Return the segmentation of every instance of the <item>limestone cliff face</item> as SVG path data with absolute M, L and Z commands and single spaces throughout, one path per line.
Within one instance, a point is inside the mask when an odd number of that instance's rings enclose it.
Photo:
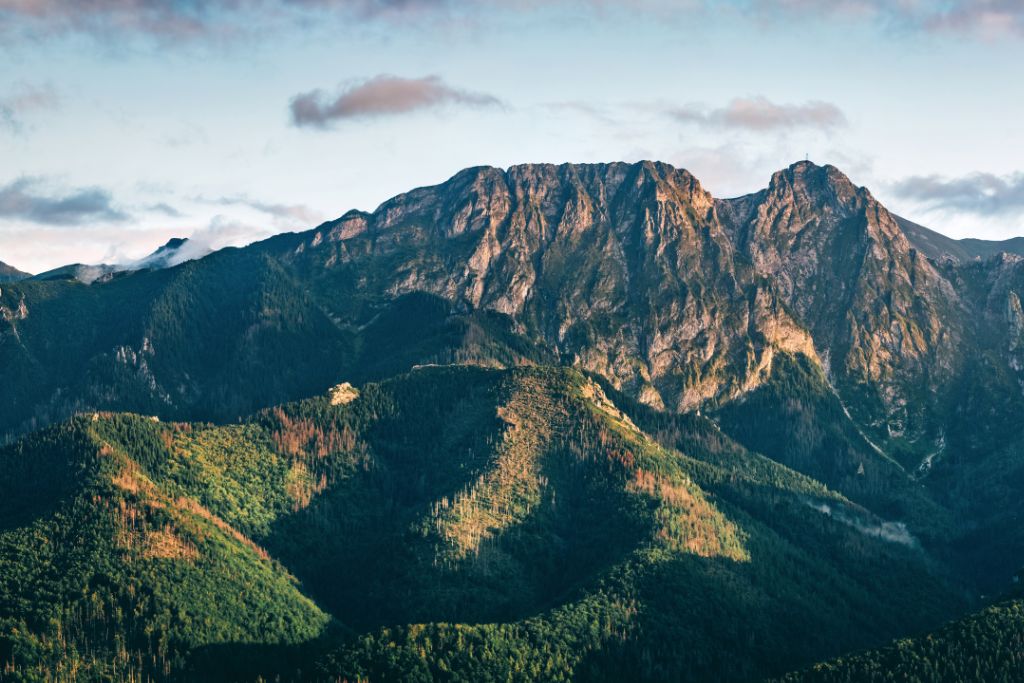
M 3 290 L 0 288 L 0 319 L 10 322 L 25 320 L 28 316 L 28 308 L 25 301 L 24 295 L 18 295 L 15 303 L 13 295 L 4 299 Z
M 441 185 L 417 189 L 386 202 L 372 214 L 354 212 L 307 235 L 288 258 L 356 273 L 355 292 L 393 297 L 416 291 L 439 295 L 464 310 L 486 309 L 510 316 L 519 331 L 556 350 L 563 361 L 599 373 L 650 405 L 678 412 L 728 400 L 754 388 L 770 373 L 772 358 L 779 351 L 804 354 L 821 362 L 858 419 L 884 435 L 917 440 L 935 429 L 930 417 L 963 371 L 968 306 L 949 279 L 910 244 L 895 219 L 865 188 L 856 186 L 836 168 L 801 162 L 775 174 L 764 191 L 730 200 L 715 200 L 689 172 L 659 162 L 546 165 L 467 169 Z
M 835 169 L 798 165 L 776 175 L 768 192 L 727 202 L 716 201 L 689 172 L 659 163 L 544 166 L 467 169 L 440 186 L 418 189 L 390 200 L 372 214 L 352 213 L 311 233 L 294 249 L 293 259 L 312 259 L 329 268 L 360 264 L 357 287 L 362 292 L 385 291 L 390 297 L 423 290 L 468 309 L 483 308 L 511 316 L 521 331 L 557 348 L 564 361 L 603 374 L 647 403 L 672 410 L 689 410 L 710 400 L 723 401 L 756 387 L 769 374 L 773 355 L 780 351 L 830 358 L 838 339 L 864 339 L 848 369 L 867 377 L 893 374 L 887 349 L 904 350 L 931 340 L 904 330 L 902 316 L 876 349 L 874 335 L 891 320 L 848 316 L 853 304 L 870 298 L 875 292 L 856 277 L 867 265 L 894 283 L 933 275 L 926 264 L 915 259 L 891 219 L 864 190 L 858 190 Z M 901 315 L 913 304 L 900 298 L 892 306 Z M 848 328 L 843 335 L 833 331 L 837 324 Z M 886 240 L 874 248 L 877 232 Z
M 1024 374 L 1020 374 L 1024 367 L 1024 311 L 1021 300 L 1024 295 L 1024 257 L 1012 254 L 1003 253 L 985 261 L 971 265 L 966 271 L 968 281 L 973 281 L 973 290 L 979 301 L 975 304 L 983 313 L 988 335 L 981 341 L 996 354 L 1005 353 L 1008 364 L 1024 386 Z
M 101 409 L 111 395 L 136 410 L 213 411 L 222 419 L 259 406 L 321 392 L 341 378 L 400 372 L 418 363 L 472 360 L 492 364 L 557 361 L 604 375 L 618 388 L 650 405 L 675 412 L 719 405 L 748 393 L 766 380 L 779 353 L 801 354 L 821 364 L 848 409 L 873 439 L 935 440 L 979 366 L 1003 374 L 1000 381 L 1020 398 L 1024 364 L 1023 267 L 1011 257 L 965 263 L 929 260 L 912 246 L 892 214 L 835 168 L 802 162 L 776 173 L 764 191 L 725 201 L 713 198 L 690 173 L 661 162 L 466 168 L 445 183 L 400 194 L 371 213 L 354 211 L 306 233 L 282 235 L 241 250 L 228 250 L 166 272 L 130 275 L 92 288 L 59 285 L 76 306 L 65 306 L 37 281 L 5 285 L 0 310 L 0 378 L 37 388 L 38 398 L 5 406 L 15 429 L 40 415 L 39 405 L 54 405 L 53 415 L 85 401 Z M 49 343 L 57 326 L 66 325 L 71 310 L 85 333 L 59 353 Z M 145 369 L 118 351 L 145 347 Z M 430 327 L 430 339 L 407 338 Z M 976 401 L 979 411 L 1004 408 Z M 21 353 L 33 362 L 5 362 Z
M 1010 291 L 1007 296 L 1007 306 L 1006 319 L 1009 330 L 1009 351 L 1014 352 L 1020 350 L 1024 345 L 1024 310 L 1022 310 L 1020 299 L 1016 292 Z
M 838 169 L 804 162 L 774 174 L 768 189 L 751 196 L 720 202 L 738 251 L 753 264 L 754 270 L 774 282 L 788 305 L 794 310 L 828 360 L 831 377 L 842 387 L 868 387 L 868 403 L 881 402 L 889 434 L 920 433 L 925 427 L 922 409 L 927 407 L 934 388 L 948 386 L 960 370 L 958 359 L 963 353 L 962 304 L 957 293 L 928 260 L 912 248 L 892 215 L 873 198 L 867 189 L 854 186 Z

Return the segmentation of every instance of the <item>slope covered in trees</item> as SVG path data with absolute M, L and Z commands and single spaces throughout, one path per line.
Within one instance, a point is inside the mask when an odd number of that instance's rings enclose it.
M 886 648 L 842 657 L 784 677 L 785 683 L 934 683 L 964 683 L 978 681 L 989 683 L 1011 683 L 1024 679 L 1024 600 L 1013 599 L 998 603 L 966 618 L 952 622 L 934 633 L 916 637 L 901 639 Z
M 0 613 L 6 673 L 24 680 L 76 670 L 79 680 L 134 675 L 189 680 L 280 676 L 286 679 L 483 680 L 667 678 L 744 680 L 774 674 L 942 621 L 964 604 L 958 590 L 922 547 L 867 534 L 849 519 L 869 519 L 869 512 L 806 476 L 745 450 L 701 418 L 676 424 L 681 450 L 664 447 L 610 401 L 597 383 L 574 371 L 551 368 L 497 370 L 436 366 L 361 388 L 355 401 L 335 406 L 328 397 L 281 405 L 237 424 L 165 423 L 137 415 L 105 413 L 81 417 L 18 442 L 3 451 Z M 848 519 L 820 513 L 822 505 L 847 510 Z
M 246 642 L 297 644 L 318 636 L 328 623 L 328 616 L 300 591 L 294 578 L 262 549 L 195 500 L 180 497 L 155 485 L 132 457 L 103 437 L 107 418 L 78 418 L 70 423 L 38 433 L 0 452 L 0 648 L 4 680 L 131 680 L 133 675 L 159 679 L 184 666 L 187 656 L 197 648 L 215 643 Z

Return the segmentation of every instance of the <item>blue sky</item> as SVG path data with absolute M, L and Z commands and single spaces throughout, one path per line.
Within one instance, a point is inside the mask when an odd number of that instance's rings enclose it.
M 457 0 L 90 0 L 0 0 L 0 260 L 33 272 L 70 262 L 130 261 L 175 236 L 191 236 L 215 246 L 244 243 L 279 231 L 305 228 L 354 208 L 369 210 L 398 192 L 442 181 L 466 165 L 659 159 L 689 169 L 717 196 L 731 196 L 763 188 L 774 171 L 804 157 L 837 165 L 898 213 L 956 237 L 1006 238 L 1024 233 L 1024 6 L 1021 0 L 924 2 L 920 0 L 746 1 L 685 0 L 461 2 Z

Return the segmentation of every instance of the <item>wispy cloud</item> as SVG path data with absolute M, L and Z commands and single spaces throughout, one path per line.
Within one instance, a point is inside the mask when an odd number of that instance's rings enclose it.
M 917 546 L 919 542 L 910 532 L 904 522 L 895 522 L 883 520 L 860 512 L 841 504 L 807 499 L 805 504 L 823 514 L 836 520 L 841 523 L 854 529 L 863 535 L 911 547 Z
M 99 36 L 145 36 L 170 45 L 182 45 L 190 39 L 246 34 L 258 26 L 307 25 L 311 18 L 349 22 L 417 22 L 432 18 L 442 20 L 470 16 L 478 18 L 502 14 L 522 14 L 553 6 L 562 6 L 608 20 L 616 4 L 608 0 L 516 0 L 510 3 L 497 0 L 203 0 L 0 0 L 0 32 L 35 37 L 75 33 Z M 658 22 L 679 14 L 690 16 L 731 10 L 744 16 L 770 21 L 805 20 L 843 22 L 871 22 L 898 31 L 983 37 L 1024 36 L 1024 4 L 1019 0 L 947 0 L 938 3 L 925 0 L 694 0 L 631 0 L 627 7 L 634 16 L 646 14 Z
M 934 31 L 949 31 L 974 33 L 987 37 L 993 37 L 1010 34 L 1024 36 L 1024 4 L 1018 0 L 960 0 L 944 11 L 940 10 L 925 18 L 921 23 L 924 28 Z
M 998 175 L 990 173 L 975 173 L 959 177 L 950 178 L 934 175 L 912 176 L 892 184 L 891 190 L 898 197 L 919 203 L 924 210 L 950 211 L 990 216 L 1024 213 L 1024 172 L 1008 175 Z
M 164 202 L 158 202 L 160 203 L 153 204 L 147 207 L 149 211 L 155 213 L 172 218 L 180 218 L 184 216 L 178 209 Z
M 131 252 L 137 257 L 149 252 L 174 235 L 169 228 L 138 229 L 133 226 L 106 224 L 85 224 L 70 231 L 66 227 L 34 224 L 9 224 L 0 219 L 0 260 L 12 263 L 29 272 L 40 273 L 66 264 L 77 263 L 113 263 L 128 259 L 122 252 Z
M 109 34 L 113 32 L 134 32 L 157 35 L 185 35 L 203 32 L 211 20 L 213 12 L 220 6 L 225 8 L 236 3 L 220 2 L 207 3 L 173 0 L 166 2 L 158 2 L 130 0 L 93 0 L 89 2 L 68 2 L 64 0 L 0 0 L 0 24 L 35 36 L 52 33 L 78 33 Z
M 171 238 L 188 237 L 188 241 L 163 253 L 159 265 L 173 265 L 199 258 L 219 249 L 234 246 L 243 246 L 275 234 L 277 230 L 266 225 L 259 225 L 220 215 L 194 223 L 192 227 L 158 225 L 146 226 L 87 223 L 73 230 L 61 226 L 43 225 L 6 225 L 0 219 L 0 260 L 14 264 L 29 271 L 39 273 L 70 263 L 105 264 L 106 268 L 98 272 L 135 269 L 154 265 L 147 256 Z
M 170 45 L 180 45 L 192 39 L 229 37 L 250 33 L 253 29 L 286 25 L 303 26 L 312 18 L 335 18 L 346 21 L 402 20 L 430 15 L 446 16 L 471 10 L 474 5 L 466 0 L 99 0 L 80 1 L 59 0 L 0 0 L 0 31 L 32 38 L 70 34 L 84 34 L 104 38 L 142 36 Z
M 144 37 L 175 48 L 197 40 L 229 38 L 256 33 L 262 30 L 309 26 L 312 21 L 322 24 L 333 20 L 345 25 L 374 22 L 416 24 L 432 21 L 451 22 L 467 18 L 477 21 L 512 15 L 522 15 L 558 6 L 606 22 L 615 16 L 616 3 L 610 0 L 515 0 L 509 3 L 498 0 L 203 0 L 92 0 L 83 3 L 65 0 L 0 0 L 0 34 L 36 38 L 56 35 L 85 34 L 105 39 Z M 1018 0 L 947 0 L 941 3 L 924 0 L 660 0 L 633 0 L 624 4 L 632 16 L 648 16 L 653 22 L 683 17 L 690 19 L 730 10 L 740 19 L 756 18 L 765 21 L 811 20 L 821 22 L 869 22 L 899 32 L 991 38 L 1024 36 L 1024 5 Z
M 48 85 L 42 86 L 23 83 L 18 85 L 6 94 L 0 96 L 0 126 L 16 133 L 22 132 L 25 124 L 24 117 L 32 112 L 56 108 L 59 104 L 59 98 L 53 87 Z
M 703 105 L 690 105 L 666 108 L 666 113 L 677 121 L 712 127 L 765 132 L 802 128 L 815 128 L 825 130 L 847 125 L 847 118 L 835 104 L 819 101 L 810 101 L 800 104 L 781 104 L 773 102 L 764 97 L 736 98 L 725 106 L 718 108 L 709 108 Z
M 326 128 L 331 124 L 342 120 L 399 115 L 445 105 L 482 106 L 496 106 L 501 104 L 500 100 L 490 94 L 457 88 L 447 84 L 439 76 L 428 76 L 420 78 L 404 78 L 392 75 L 382 74 L 350 86 L 333 96 L 320 89 L 296 95 L 291 101 L 290 107 L 293 124 L 300 127 Z
M 312 226 L 321 223 L 325 217 L 314 209 L 302 204 L 288 204 L 269 202 L 253 199 L 245 195 L 237 195 L 210 199 L 199 196 L 198 201 L 208 204 L 223 206 L 243 206 L 268 215 L 279 221 L 293 225 Z
M 243 246 L 270 236 L 275 232 L 264 227 L 256 226 L 221 216 L 215 216 L 207 226 L 195 230 L 185 242 L 163 255 L 162 264 L 169 267 L 191 260 L 201 258 L 215 251 L 232 246 Z M 136 266 L 147 261 L 143 260 L 129 265 Z
M 102 188 L 82 188 L 59 194 L 50 193 L 39 178 L 21 177 L 0 188 L 0 218 L 11 218 L 44 225 L 69 226 L 92 222 L 119 222 L 127 219 L 128 215 L 115 207 L 110 193 Z
M 731 0 L 731 4 L 763 19 L 776 20 L 808 19 L 844 21 L 858 20 L 875 22 L 888 29 L 906 33 L 924 33 L 971 36 L 985 39 L 1011 36 L 1024 37 L 1024 3 L 1019 0 L 950 0 L 943 2 L 931 2 L 927 0 L 838 0 L 823 3 L 819 0 Z

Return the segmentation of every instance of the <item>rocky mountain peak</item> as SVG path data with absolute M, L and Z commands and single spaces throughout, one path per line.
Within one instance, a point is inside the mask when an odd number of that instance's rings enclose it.
M 297 251 L 312 249 L 329 269 L 379 260 L 388 264 L 375 283 L 359 266 L 361 286 L 400 295 L 426 291 L 468 310 L 481 309 L 502 313 L 554 344 L 563 358 L 601 374 L 653 405 L 681 411 L 755 387 L 770 371 L 773 349 L 799 352 L 817 358 L 853 383 L 867 378 L 884 388 L 880 401 L 890 407 L 904 401 L 904 387 L 919 383 L 927 365 L 948 374 L 959 335 L 957 322 L 941 322 L 957 304 L 956 294 L 924 258 L 917 258 L 893 217 L 863 188 L 857 186 L 835 166 L 800 161 L 774 174 L 766 190 L 735 199 L 715 200 L 690 172 L 663 162 L 643 161 L 635 163 L 545 164 L 469 168 L 438 185 L 415 189 L 385 202 L 373 214 L 351 212 L 304 239 Z
M 329 319 L 357 331 L 379 311 L 408 296 L 431 297 L 455 315 L 494 315 L 516 335 L 549 351 L 552 358 L 603 375 L 616 387 L 653 406 L 677 412 L 735 398 L 767 380 L 778 352 L 802 355 L 822 365 L 839 391 L 870 389 L 874 394 L 858 401 L 861 422 L 892 425 L 892 433 L 914 434 L 926 420 L 909 412 L 928 409 L 910 398 L 951 384 L 958 372 L 964 331 L 960 291 L 910 246 L 890 212 L 836 168 L 801 161 L 775 173 L 766 189 L 737 199 L 715 200 L 689 171 L 661 162 L 520 165 L 503 169 L 485 166 L 464 169 L 439 185 L 417 188 L 386 201 L 373 212 L 352 211 L 307 233 L 284 235 L 252 247 L 307 286 Z M 1004 319 L 1008 296 L 993 298 L 993 319 Z M 160 250 L 177 256 L 194 245 L 180 241 Z
M 809 161 L 799 161 L 773 174 L 768 190 L 769 194 L 786 194 L 796 200 L 822 205 L 830 203 L 837 205 L 850 205 L 860 198 L 870 195 L 866 189 L 857 187 L 845 174 L 836 167 L 828 164 L 821 166 Z

